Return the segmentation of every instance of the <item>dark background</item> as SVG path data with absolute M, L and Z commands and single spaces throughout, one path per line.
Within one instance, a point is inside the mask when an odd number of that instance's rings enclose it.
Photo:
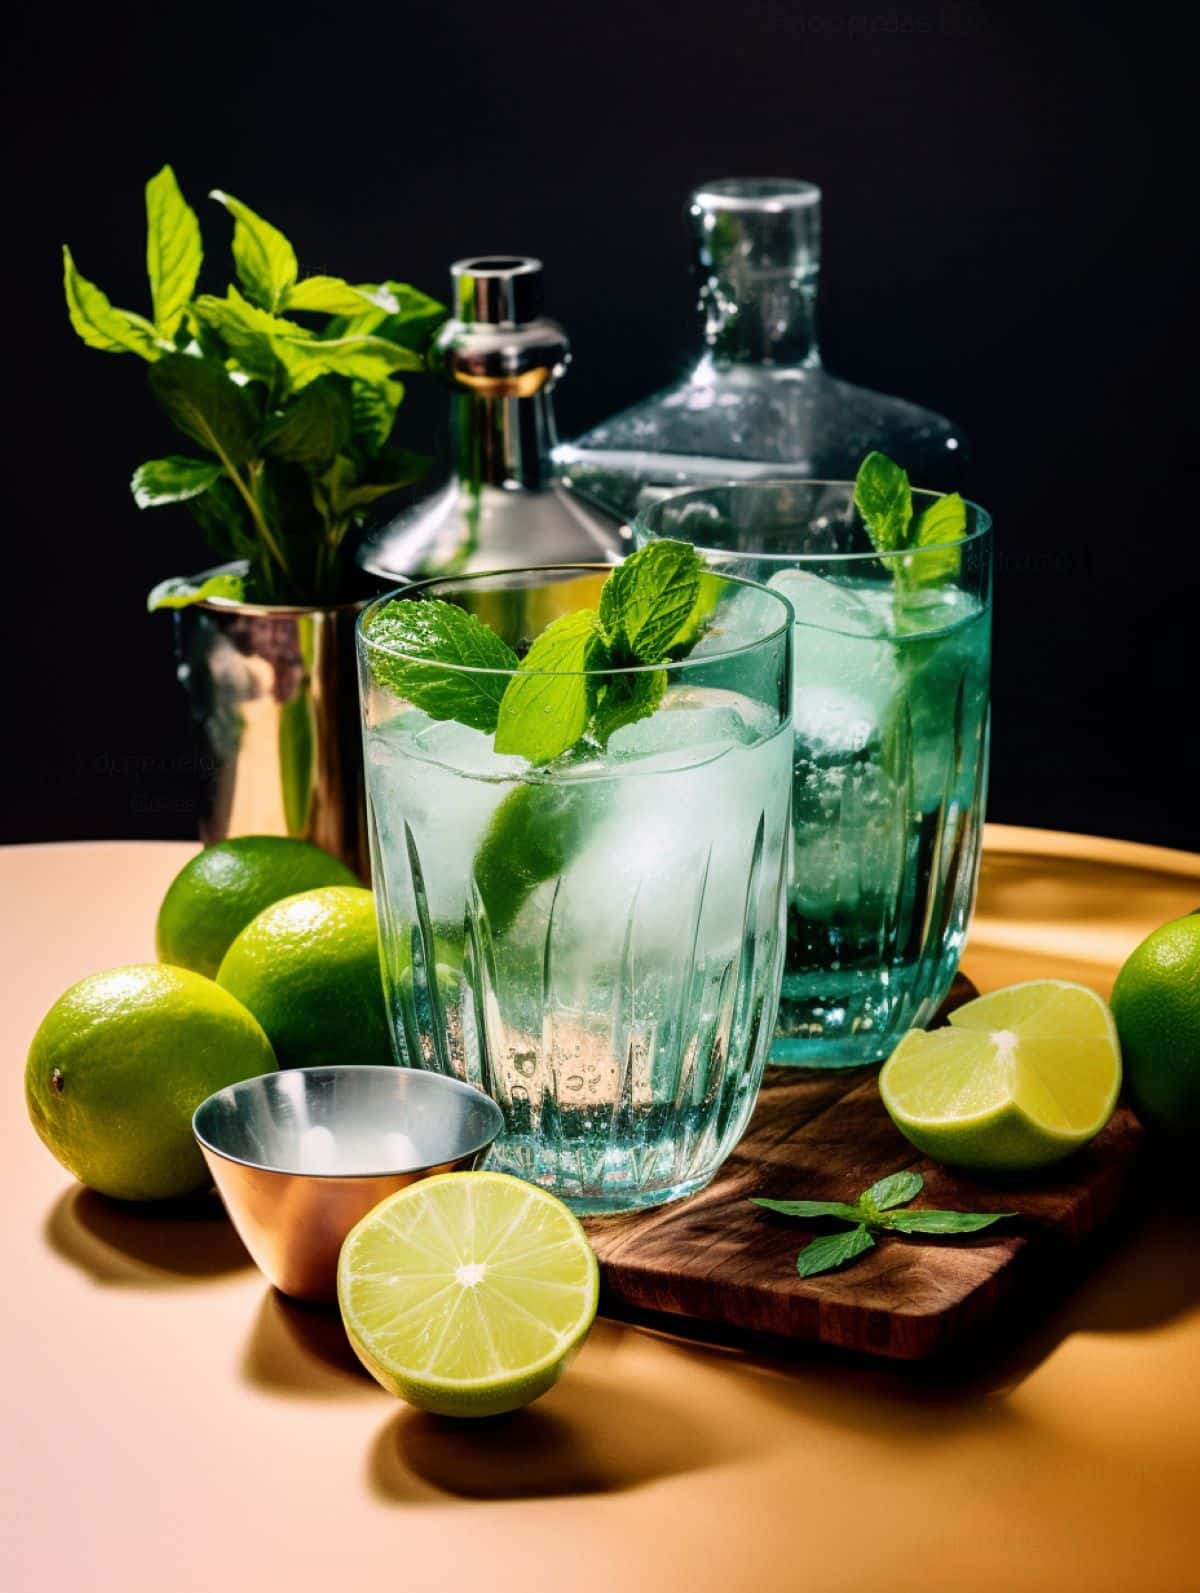
M 1189 463 L 1195 386 L 1182 342 L 1194 267 L 1185 256 L 1194 231 L 1190 63 L 1183 8 L 1130 7 L 1105 19 L 1085 5 L 1044 4 L 1023 19 L 994 4 L 764 4 L 761 0 L 625 1 L 588 7 L 407 0 L 389 7 L 97 6 L 71 21 L 50 5 L 24 10 L 9 41 L 5 345 L 12 373 L 5 424 L 3 839 L 194 835 L 193 749 L 171 659 L 169 619 L 144 615 L 144 592 L 159 578 L 204 567 L 207 552 L 183 508 L 138 514 L 126 488 L 133 465 L 179 445 L 148 396 L 141 361 L 86 350 L 67 327 L 57 252 L 69 240 L 81 270 L 122 306 L 145 310 L 142 183 L 169 159 L 205 226 L 208 289 L 224 291 L 230 221 L 204 194 L 227 187 L 294 239 L 304 271 L 329 270 L 355 280 L 397 276 L 442 296 L 448 261 L 471 252 L 531 252 L 547 260 L 549 309 L 570 331 L 576 359 L 557 401 L 565 436 L 680 374 L 696 342 L 683 213 L 689 187 L 720 175 L 795 175 L 825 189 L 822 351 L 836 375 L 925 403 L 955 418 L 975 445 L 969 491 L 993 511 L 999 534 L 991 817 L 1200 848 L 1195 772 L 1199 539 Z M 407 444 L 420 447 L 443 402 L 430 391 L 401 414 Z

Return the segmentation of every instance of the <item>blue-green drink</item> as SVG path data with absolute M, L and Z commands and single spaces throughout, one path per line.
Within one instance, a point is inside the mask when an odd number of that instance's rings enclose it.
M 541 764 L 496 750 L 493 733 L 436 718 L 389 686 L 387 659 L 371 648 L 369 614 L 360 650 L 373 859 L 385 984 L 399 1055 L 408 1064 L 454 1073 L 494 1096 L 507 1122 L 488 1165 L 537 1181 L 584 1211 L 622 1210 L 674 1198 L 706 1183 L 741 1135 L 757 1094 L 774 1027 L 784 949 L 793 743 L 790 721 L 790 617 L 785 603 L 763 590 L 724 580 L 703 635 L 685 658 L 662 669 L 653 711 L 614 730 L 603 747 L 587 737 L 566 755 Z M 594 591 L 600 576 L 536 571 L 514 592 L 514 574 L 427 583 L 421 590 L 466 605 L 517 646 L 549 618 L 545 595 L 564 612 Z M 725 647 L 719 615 L 731 598 L 748 599 L 757 640 Z
M 961 955 L 975 890 L 985 797 L 990 645 L 990 531 L 982 512 L 968 505 L 969 527 L 957 544 L 882 556 L 867 541 L 848 484 L 748 485 L 679 494 L 644 514 L 635 535 L 693 536 L 709 562 L 763 580 L 789 599 L 795 613 L 794 684 L 795 767 L 786 960 L 773 1060 L 823 1066 L 876 1062 L 887 1056 L 910 1026 L 926 1022 L 946 995 Z

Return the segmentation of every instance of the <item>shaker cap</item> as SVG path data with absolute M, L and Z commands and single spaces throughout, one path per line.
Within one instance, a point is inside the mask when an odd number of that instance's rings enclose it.
M 458 260 L 451 267 L 455 314 L 462 323 L 504 326 L 521 325 L 538 319 L 543 309 L 543 265 L 541 260 L 529 256 L 481 255 Z

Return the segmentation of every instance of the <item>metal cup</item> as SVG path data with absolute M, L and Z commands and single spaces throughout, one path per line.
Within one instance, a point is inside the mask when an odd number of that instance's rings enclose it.
M 349 1229 L 386 1196 L 432 1174 L 475 1168 L 504 1124 L 499 1107 L 479 1091 L 443 1074 L 385 1066 L 346 1065 L 281 1071 L 246 1080 L 213 1093 L 194 1113 L 193 1131 L 234 1226 L 260 1270 L 285 1294 L 309 1300 L 335 1299 L 338 1252 Z

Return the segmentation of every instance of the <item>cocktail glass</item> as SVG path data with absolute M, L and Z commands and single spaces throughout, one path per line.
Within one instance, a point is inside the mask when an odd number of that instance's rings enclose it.
M 704 576 L 703 633 L 684 659 L 663 666 L 665 693 L 654 713 L 615 732 L 604 749 L 589 743 L 544 766 L 495 752 L 492 735 L 426 714 L 385 684 L 396 655 L 372 639 L 373 604 L 359 623 L 359 651 L 372 857 L 386 995 L 398 1057 L 405 1063 L 456 1075 L 491 1094 L 506 1118 L 488 1165 L 538 1182 L 584 1212 L 610 1212 L 657 1204 L 703 1187 L 736 1143 L 753 1108 L 774 1029 L 783 957 L 792 762 L 790 607 L 780 595 L 730 577 Z M 570 566 L 437 579 L 404 589 L 399 600 L 454 602 L 491 626 L 519 655 L 558 616 L 597 606 L 605 568 Z M 500 691 L 507 674 L 483 671 Z
M 870 1063 L 887 1057 L 907 1028 L 927 1022 L 948 993 L 963 947 L 976 886 L 986 790 L 992 538 L 990 517 L 971 503 L 962 540 L 909 553 L 877 553 L 854 506 L 852 482 L 763 482 L 703 488 L 671 495 L 644 509 L 633 525 L 636 546 L 662 536 L 692 542 L 714 568 L 765 583 L 789 598 L 795 612 L 794 683 L 795 761 L 786 963 L 773 1061 L 826 1067 Z M 939 495 L 914 491 L 914 518 Z

